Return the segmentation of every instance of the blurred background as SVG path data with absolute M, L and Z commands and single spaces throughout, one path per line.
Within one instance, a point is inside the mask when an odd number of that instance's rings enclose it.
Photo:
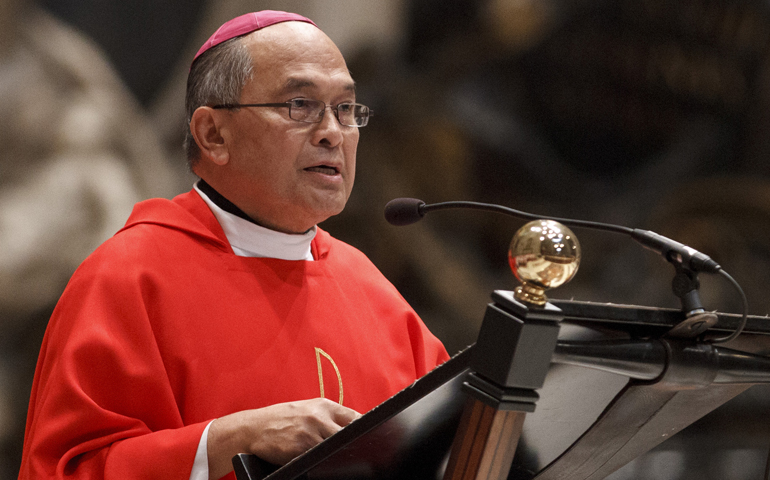
M 120 228 L 136 202 L 152 196 L 170 197 L 188 190 L 195 179 L 187 172 L 182 150 L 185 79 L 194 52 L 222 22 L 245 12 L 264 9 L 290 10 L 311 17 L 340 47 L 357 82 L 359 100 L 376 111 L 360 140 L 356 187 L 345 212 L 321 225 L 334 235 L 362 249 L 398 288 L 452 353 L 474 342 L 491 290 L 515 287 L 506 256 L 510 238 L 524 222 L 483 212 L 437 212 L 414 226 L 396 228 L 384 222 L 382 211 L 388 200 L 405 195 L 431 202 L 458 200 L 490 202 L 545 215 L 580 218 L 654 230 L 708 253 L 742 284 L 754 315 L 770 314 L 770 161 L 770 4 L 762 0 L 189 0 L 0 0 L 0 461 L 0 479 L 17 476 L 30 385 L 47 320 L 71 273 L 90 251 Z M 770 445 L 768 390 L 755 387 L 611 478 L 737 478 L 731 468 L 761 475 Z M 572 283 L 552 293 L 551 297 L 678 308 L 670 286 L 674 270 L 656 255 L 615 234 L 575 230 L 583 247 L 583 264 Z M 703 276 L 701 292 L 707 310 L 738 311 L 740 303 L 727 282 Z M 741 426 L 743 435 L 724 435 L 725 425 Z M 681 455 L 700 441 L 699 457 Z

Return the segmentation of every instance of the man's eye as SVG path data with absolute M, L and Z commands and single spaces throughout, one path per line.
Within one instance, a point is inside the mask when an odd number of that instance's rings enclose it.
M 348 113 L 354 110 L 354 104 L 348 103 L 342 103 L 337 106 L 338 113 L 339 112 Z
M 291 101 L 290 99 L 291 106 L 295 108 L 303 108 L 307 107 L 307 103 L 308 103 L 306 99 L 292 99 Z

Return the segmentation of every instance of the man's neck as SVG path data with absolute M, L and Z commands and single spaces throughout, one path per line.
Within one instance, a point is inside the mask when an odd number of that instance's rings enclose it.
M 260 225 L 241 209 L 219 193 L 204 180 L 200 179 L 197 184 L 198 188 L 204 193 L 206 194 L 211 201 L 223 210 L 236 216 L 255 224 Z
M 195 186 L 196 190 L 208 205 L 222 228 L 235 254 L 244 257 L 261 257 L 276 258 L 286 260 L 314 260 L 311 249 L 311 243 L 317 231 L 315 226 L 303 234 L 287 234 L 267 228 L 257 223 L 201 179 Z

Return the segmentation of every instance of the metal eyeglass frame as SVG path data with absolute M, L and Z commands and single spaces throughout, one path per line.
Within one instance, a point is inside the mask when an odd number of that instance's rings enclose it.
M 293 99 L 286 102 L 274 103 L 246 104 L 240 104 L 236 103 L 230 104 L 222 104 L 211 106 L 211 108 L 218 109 L 232 109 L 246 107 L 287 107 L 289 110 L 289 117 L 293 120 L 305 123 L 318 123 L 322 122 L 324 113 L 327 108 L 331 108 L 340 124 L 344 126 L 359 128 L 366 126 L 369 119 L 373 114 L 372 110 L 365 105 L 352 102 L 345 102 L 334 105 L 327 105 L 324 101 L 309 99 Z M 363 124 L 345 124 L 340 120 L 339 115 L 338 108 L 345 105 L 356 107 L 365 107 L 367 114 L 363 119 Z M 309 116 L 303 119 L 299 119 L 292 116 L 292 107 L 297 108 L 302 108 L 296 105 L 298 101 L 318 103 L 323 106 L 316 117 Z M 316 118 L 314 121 L 310 118 Z

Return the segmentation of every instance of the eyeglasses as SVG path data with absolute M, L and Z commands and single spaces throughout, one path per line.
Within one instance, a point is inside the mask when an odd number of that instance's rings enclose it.
M 227 104 L 215 105 L 210 108 L 217 109 L 232 109 L 244 107 L 288 107 L 289 111 L 289 117 L 294 120 L 309 123 L 320 123 L 322 120 L 327 107 L 332 109 L 341 125 L 355 127 L 363 127 L 367 125 L 369 118 L 373 113 L 367 106 L 356 103 L 343 103 L 327 106 L 324 102 L 317 100 L 299 98 L 280 103 L 246 104 Z

